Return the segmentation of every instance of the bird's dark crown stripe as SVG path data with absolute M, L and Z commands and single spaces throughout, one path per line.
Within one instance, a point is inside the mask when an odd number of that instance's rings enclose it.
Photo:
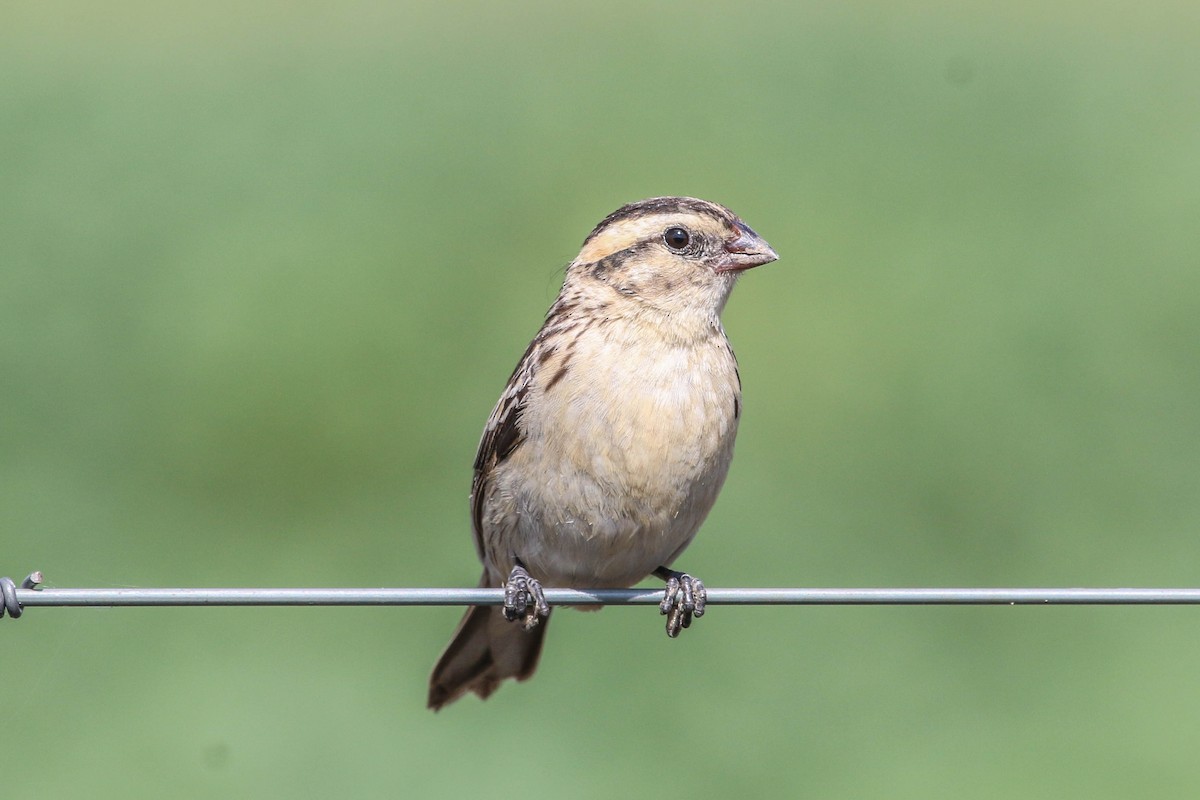
M 628 204 L 616 210 L 597 225 L 585 240 L 585 245 L 603 231 L 619 222 L 641 218 L 652 214 L 667 213 L 694 213 L 708 216 L 725 223 L 736 224 L 738 218 L 724 207 L 698 199 L 683 197 L 659 197 Z

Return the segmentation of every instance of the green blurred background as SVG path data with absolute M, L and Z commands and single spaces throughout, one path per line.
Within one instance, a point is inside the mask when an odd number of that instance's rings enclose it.
M 45 571 L 50 586 L 466 586 L 478 577 L 465 506 L 475 445 L 487 414 L 590 226 L 626 200 L 689 193 L 729 204 L 777 248 L 781 261 L 745 277 L 724 315 L 741 362 L 746 404 L 737 458 L 720 502 L 682 564 L 716 586 L 1199 585 L 1200 575 L 1200 14 L 1195 3 L 916 3 L 340 3 L 5 3 L 0 23 L 0 573 Z M 458 609 L 37 610 L 0 625 L 0 781 L 13 797 L 404 796 L 1054 798 L 1194 797 L 1200 789 L 1200 618 L 1192 608 L 718 608 L 675 643 L 651 608 L 560 614 L 536 680 L 432 714 L 423 709 L 426 675 L 461 613 Z

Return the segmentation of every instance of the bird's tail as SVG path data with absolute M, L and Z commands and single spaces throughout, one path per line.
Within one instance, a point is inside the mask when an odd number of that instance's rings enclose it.
M 435 710 L 452 702 L 469 690 L 485 699 L 507 678 L 512 677 L 519 681 L 529 678 L 536 669 L 549 619 L 545 617 L 533 630 L 526 631 L 521 623 L 507 621 L 500 606 L 475 606 L 468 608 L 453 637 L 434 668 L 430 681 L 428 707 Z M 486 572 L 480 586 L 488 586 Z

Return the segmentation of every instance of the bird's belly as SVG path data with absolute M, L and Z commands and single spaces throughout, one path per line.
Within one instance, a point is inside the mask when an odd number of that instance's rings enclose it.
M 711 505 L 711 499 L 704 499 L 687 509 L 677 510 L 669 514 L 610 514 L 564 515 L 556 508 L 548 514 L 530 513 L 520 515 L 515 538 L 521 545 L 518 556 L 534 574 L 549 585 L 585 588 L 625 587 L 635 584 L 659 566 L 668 565 L 687 546 Z

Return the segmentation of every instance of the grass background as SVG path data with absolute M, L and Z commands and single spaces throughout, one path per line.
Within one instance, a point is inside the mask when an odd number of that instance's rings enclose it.
M 762 3 L 618 3 L 8 3 L 0 20 L 0 571 L 18 578 L 36 567 L 56 586 L 471 586 L 477 575 L 465 508 L 472 459 L 481 425 L 588 229 L 622 202 L 657 194 L 689 193 L 729 204 L 774 245 L 782 260 L 745 278 L 724 315 L 742 364 L 746 405 L 737 457 L 723 496 L 682 564 L 716 586 L 1197 585 L 1200 547 L 1200 16 L 1194 3 Z M 422 708 L 428 670 L 458 618 L 458 609 L 38 610 L 2 627 L 0 779 L 13 796 L 99 797 L 466 796 L 731 796 L 1053 798 L 1193 797 L 1200 786 L 1200 643 L 1195 610 L 1163 608 L 719 608 L 676 643 L 645 608 L 561 615 L 536 680 L 431 715 Z

